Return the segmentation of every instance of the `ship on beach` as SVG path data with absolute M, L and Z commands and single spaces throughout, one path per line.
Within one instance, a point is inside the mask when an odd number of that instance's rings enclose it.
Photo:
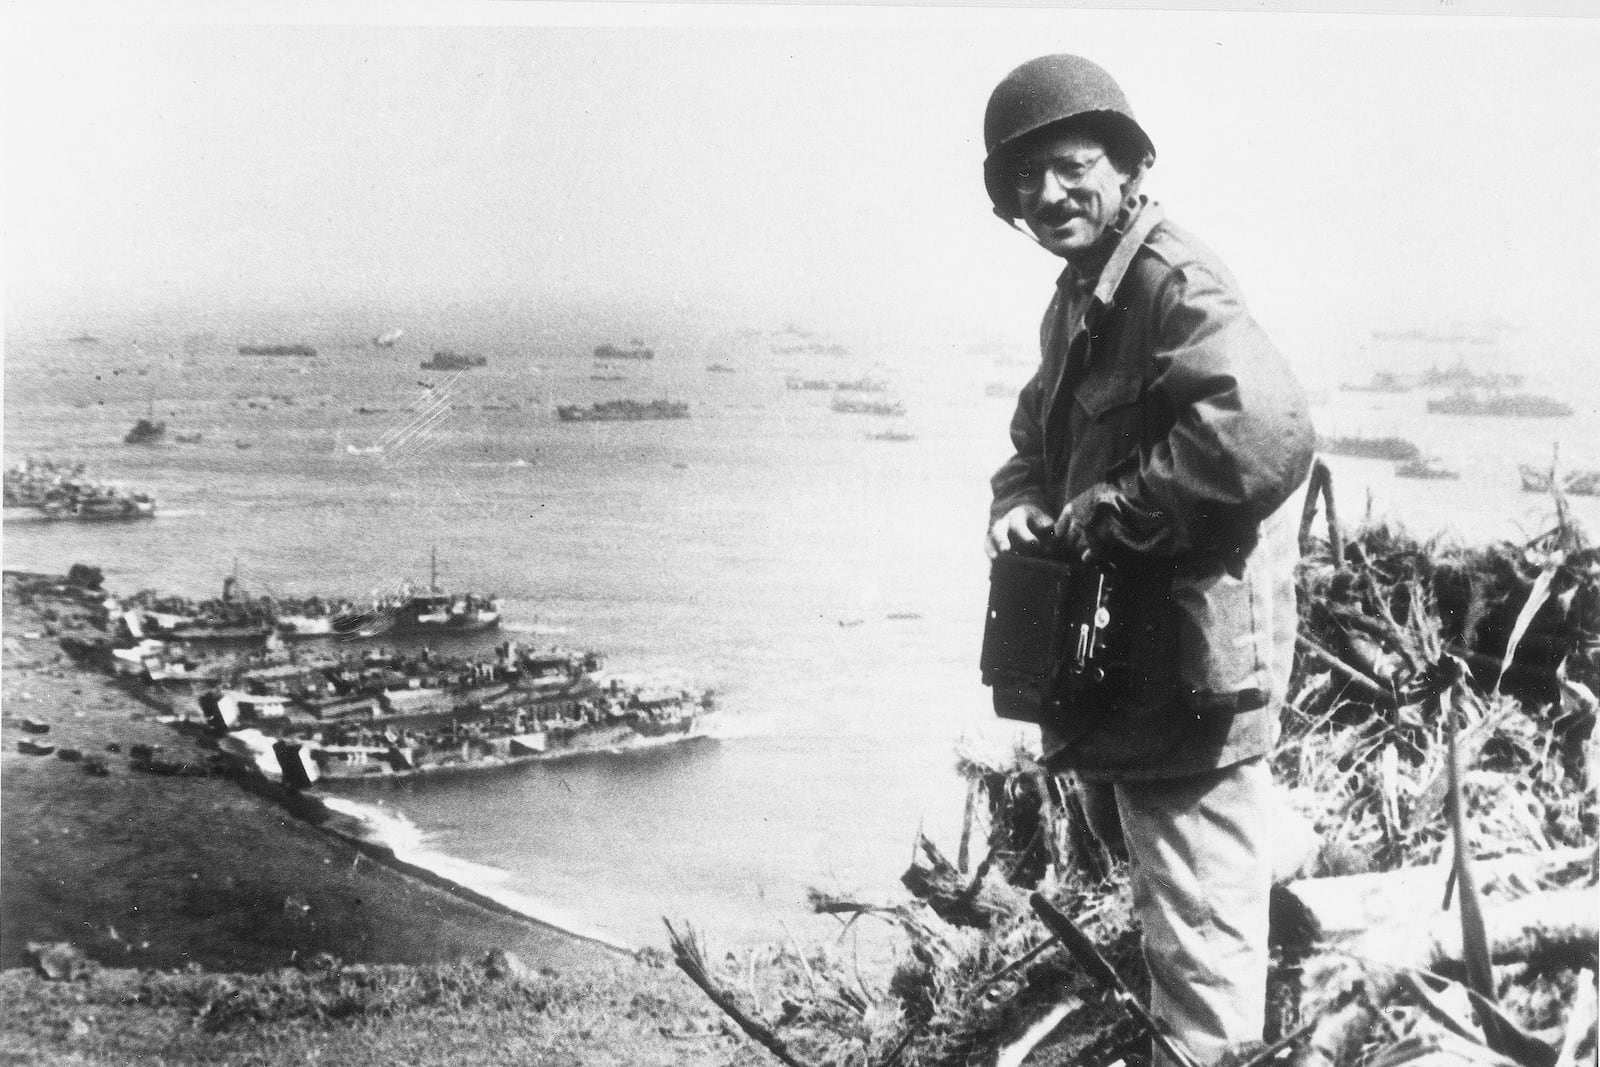
M 437 550 L 430 553 L 430 577 L 428 587 L 421 589 L 403 587 L 398 593 L 378 598 L 364 608 L 350 608 L 333 615 L 327 623 L 333 634 L 350 637 L 373 637 L 388 633 L 467 633 L 498 628 L 502 616 L 498 600 L 493 594 L 447 592 L 439 585 Z
M 420 366 L 425 369 L 440 370 L 461 370 L 485 366 L 488 362 L 486 357 L 476 354 L 457 352 L 451 349 L 441 349 L 435 351 L 429 360 L 421 362 Z
M 237 346 L 237 350 L 240 355 L 253 356 L 279 356 L 312 357 L 317 356 L 317 350 L 312 346 L 301 343 L 291 344 L 257 345 L 251 344 Z
M 601 401 L 584 407 L 576 404 L 558 406 L 556 411 L 560 421 L 629 421 L 689 418 L 689 406 L 686 402 L 658 399 L 642 402 L 629 399 Z
M 1575 412 L 1572 406 L 1556 399 L 1536 394 L 1520 393 L 1515 394 L 1493 393 L 1485 396 L 1466 390 L 1461 390 L 1447 397 L 1428 401 L 1427 410 L 1431 414 L 1502 417 L 1569 417 Z
M 627 751 L 704 737 L 711 696 L 671 678 L 631 678 L 603 673 L 600 653 L 553 648 L 528 650 L 506 641 L 491 659 L 447 659 L 374 653 L 329 664 L 267 668 L 242 674 L 231 688 L 207 688 L 197 699 L 207 725 L 221 737 L 220 749 L 249 771 L 278 776 L 290 788 L 327 788 L 450 773 L 479 772 L 586 753 Z
M 1326 454 L 1404 462 L 1415 461 L 1421 459 L 1421 451 L 1415 444 L 1399 437 L 1389 436 L 1380 437 L 1341 436 L 1337 437 L 1318 437 L 1317 450 Z

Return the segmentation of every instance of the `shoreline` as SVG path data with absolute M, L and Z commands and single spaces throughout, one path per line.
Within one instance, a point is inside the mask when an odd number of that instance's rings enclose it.
M 474 905 L 636 959 L 642 950 L 571 918 L 525 894 L 478 885 L 448 873 L 448 867 L 469 862 L 443 853 L 424 850 L 409 850 L 365 836 L 359 828 L 347 829 L 340 824 L 348 821 L 367 826 L 364 816 L 341 811 L 329 806 L 326 795 L 293 791 L 260 776 L 245 774 L 236 779 L 241 787 L 277 803 L 286 811 L 379 864 L 433 886 Z M 338 799 L 348 799 L 348 794 L 333 794 Z
M 4 649 L 0 829 L 7 861 L 0 869 L 0 967 L 23 966 L 30 941 L 71 941 L 96 962 L 110 966 L 180 966 L 191 962 L 226 970 L 261 971 L 323 951 L 346 960 L 379 963 L 447 962 L 473 951 L 513 947 L 529 962 L 585 967 L 637 956 L 637 949 L 522 895 L 467 883 L 448 874 L 452 859 L 365 838 L 320 797 L 305 797 L 270 783 L 208 773 L 213 755 L 192 736 L 157 721 L 153 708 L 110 678 L 70 662 L 58 638 L 83 625 L 97 594 L 71 586 L 60 576 L 4 571 Z M 170 777 L 140 771 L 128 753 L 147 745 L 204 770 L 195 776 Z M 55 755 L 32 755 L 18 747 L 26 737 L 56 745 Z M 26 733 L 24 719 L 49 733 Z

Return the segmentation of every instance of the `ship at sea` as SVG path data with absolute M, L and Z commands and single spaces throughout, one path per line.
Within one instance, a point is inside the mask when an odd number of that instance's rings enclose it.
M 393 348 L 404 335 L 404 329 L 396 328 L 384 332 L 372 338 L 372 343 L 375 347 L 384 348 Z
M 313 357 L 317 355 L 317 350 L 312 346 L 301 343 L 294 344 L 256 345 L 249 344 L 237 346 L 239 355 L 256 356 L 282 356 Z
M 420 365 L 423 369 L 444 370 L 460 370 L 485 366 L 488 361 L 486 357 L 478 354 L 458 352 L 448 348 L 435 351 L 429 360 L 423 361 Z
M 1422 373 L 1419 382 L 1422 387 L 1432 389 L 1452 389 L 1456 390 L 1487 389 L 1495 390 L 1520 388 L 1525 380 L 1521 374 L 1499 372 L 1477 373 L 1470 368 L 1463 359 L 1443 369 L 1435 364 Z
M 1414 461 L 1421 459 L 1421 451 L 1414 443 L 1395 436 L 1375 437 L 1348 436 L 1344 437 L 1318 437 L 1317 450 L 1328 454 L 1403 462 Z
M 685 402 L 659 399 L 643 402 L 627 399 L 596 402 L 588 406 L 574 405 L 559 405 L 556 410 L 558 417 L 563 421 L 627 421 L 689 418 L 689 405 Z
M 593 357 L 597 360 L 652 360 L 656 354 L 639 339 L 631 339 L 629 346 L 625 348 L 606 343 L 595 347 L 593 351 Z
M 1341 390 L 1349 391 L 1397 394 L 1410 392 L 1413 387 L 1403 376 L 1389 372 L 1375 372 L 1367 384 L 1344 383 L 1339 386 Z
M 147 418 L 140 418 L 124 437 L 124 442 L 130 444 L 143 444 L 155 442 L 164 437 L 167 427 L 165 422 Z
M 477 354 L 461 353 L 451 349 L 441 349 L 435 351 L 429 360 L 421 362 L 420 366 L 425 369 L 440 370 L 460 370 L 485 366 L 488 362 L 486 357 Z
M 155 517 L 156 502 L 148 493 L 127 491 L 87 479 L 81 464 L 70 467 L 52 462 L 27 459 L 7 468 L 4 473 L 4 505 L 8 508 L 28 509 L 45 518 L 84 521 L 125 520 Z
M 1556 399 L 1536 394 L 1520 393 L 1515 394 L 1493 393 L 1485 396 L 1463 390 L 1444 398 L 1429 400 L 1426 408 L 1430 414 L 1507 417 L 1567 417 L 1574 413 L 1572 406 Z
M 1436 460 L 1429 458 L 1421 458 L 1397 464 L 1394 472 L 1396 477 L 1417 480 L 1458 480 L 1460 476 L 1459 472 L 1446 468 Z
M 900 416 L 905 414 L 904 404 L 897 400 L 868 400 L 851 397 L 836 397 L 831 404 L 831 410 L 837 413 L 878 415 L 883 416 Z

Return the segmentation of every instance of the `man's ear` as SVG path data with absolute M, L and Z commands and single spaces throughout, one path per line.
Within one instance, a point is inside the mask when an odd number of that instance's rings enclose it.
M 1143 179 L 1154 162 L 1154 156 L 1147 152 L 1139 161 L 1132 172 L 1122 183 L 1121 188 L 1124 198 L 1134 194 L 1138 189 Z

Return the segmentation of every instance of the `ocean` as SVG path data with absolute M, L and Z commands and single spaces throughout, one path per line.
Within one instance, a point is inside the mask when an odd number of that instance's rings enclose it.
M 151 522 L 68 525 L 7 515 L 3 547 L 6 568 L 63 572 L 77 561 L 103 567 L 108 588 L 215 596 L 230 573 L 251 593 L 359 596 L 426 579 L 436 551 L 441 585 L 501 596 L 507 633 L 493 638 L 601 649 L 615 671 L 674 671 L 716 694 L 716 737 L 645 752 L 591 755 L 500 774 L 375 787 L 348 797 L 380 832 L 450 858 L 469 878 L 539 902 L 541 909 L 628 945 L 664 945 L 663 918 L 691 923 L 716 948 L 831 936 L 838 924 L 808 913 L 808 889 L 892 900 L 919 829 L 954 854 L 966 794 L 954 768 L 960 751 L 1003 753 L 1028 735 L 993 718 L 976 666 L 987 582 L 982 547 L 988 476 L 1007 451 L 1008 396 L 1031 372 L 1025 346 L 987 340 L 883 341 L 783 325 L 669 328 L 648 337 L 655 359 L 595 361 L 593 347 L 632 341 L 601 328 L 408 334 L 391 349 L 368 342 L 391 322 L 354 325 L 306 315 L 267 337 L 312 343 L 316 357 L 238 355 L 264 331 L 212 321 L 205 332 L 108 331 L 93 341 L 11 333 L 5 349 L 5 456 L 85 463 L 89 476 L 154 494 L 160 514 Z M 1319 430 L 1332 435 L 1405 436 L 1461 474 L 1459 481 L 1398 480 L 1387 462 L 1331 457 L 1341 516 L 1348 527 L 1371 515 L 1463 541 L 1528 538 L 1552 524 L 1552 501 L 1520 490 L 1517 464 L 1600 466 L 1600 387 L 1530 380 L 1580 408 L 1570 419 L 1491 419 L 1427 415 L 1424 393 L 1376 394 L 1339 389 L 1379 368 L 1413 371 L 1457 357 L 1449 344 L 1420 337 L 1411 345 L 1368 346 L 1354 360 L 1301 356 Z M 690 419 L 564 424 L 554 406 L 615 398 L 686 400 Z M 879 377 L 907 411 L 902 417 L 835 413 L 829 391 L 789 389 L 788 377 L 842 381 Z M 484 354 L 488 365 L 458 373 L 421 368 L 435 347 Z M 167 421 L 165 440 L 127 446 L 122 435 L 142 416 Z M 1571 501 L 1587 530 L 1600 529 L 1600 499 Z M 1471 345 L 1463 353 L 1480 371 L 1500 368 Z

